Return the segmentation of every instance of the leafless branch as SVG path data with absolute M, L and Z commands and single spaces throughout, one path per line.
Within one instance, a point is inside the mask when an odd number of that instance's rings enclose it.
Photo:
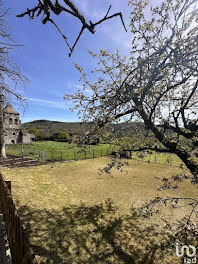
M 102 19 L 95 23 L 92 23 L 92 21 L 87 22 L 84 16 L 74 4 L 72 1 L 68 0 L 64 0 L 66 7 L 64 5 L 60 4 L 58 0 L 54 3 L 50 0 L 38 0 L 38 3 L 34 8 L 30 9 L 27 8 L 27 11 L 16 16 L 18 17 L 22 17 L 26 16 L 26 15 L 30 17 L 30 19 L 35 19 L 35 13 L 37 17 L 41 15 L 42 12 L 45 16 L 42 20 L 43 25 L 44 24 L 48 22 L 48 21 L 52 23 L 56 28 L 59 32 L 65 41 L 70 51 L 69 56 L 70 57 L 84 30 L 87 29 L 90 33 L 94 34 L 95 32 L 95 27 L 105 21 L 113 18 L 119 16 L 120 18 L 125 31 L 127 31 L 123 18 L 122 13 L 120 12 L 109 16 L 110 8 L 111 10 L 111 4 L 107 11 L 106 15 Z M 52 11 L 55 15 L 59 15 L 61 12 L 65 12 L 79 19 L 82 24 L 82 26 L 80 32 L 77 37 L 73 45 L 70 45 L 67 39 L 67 38 L 62 32 L 58 26 L 51 17 L 51 15 L 50 11 Z

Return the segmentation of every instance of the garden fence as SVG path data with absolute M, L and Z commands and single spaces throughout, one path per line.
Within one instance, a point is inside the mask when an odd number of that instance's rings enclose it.
M 31 248 L 24 228 L 17 213 L 17 211 L 14 203 L 12 199 L 11 194 L 9 190 L 11 190 L 11 185 L 9 181 L 9 185 L 8 187 L 4 180 L 2 175 L 0 173 L 0 199 L 1 207 L 5 224 L 7 235 L 9 242 L 13 264 L 34 264 L 38 263 L 36 262 L 34 254 Z
M 14 152 L 7 150 L 7 154 L 13 155 L 15 158 L 18 163 L 34 162 L 38 161 L 42 162 L 51 161 L 56 161 L 73 160 L 88 159 L 92 159 L 100 157 L 103 157 L 111 155 L 115 148 L 111 147 L 109 148 L 103 149 L 105 148 L 97 149 L 92 148 L 90 149 L 80 149 L 60 150 L 45 150 L 35 151 L 20 149 L 14 151 Z M 17 156 L 19 160 L 17 161 Z
M 123 151 L 123 155 L 121 155 L 121 157 L 133 159 L 137 161 L 139 165 L 141 161 L 153 164 L 153 163 L 166 165 L 171 166 L 175 166 L 180 167 L 184 165 L 182 161 L 175 155 L 174 154 L 170 154 L 151 152 L 150 153 L 145 151 L 144 153 L 143 151 L 139 152 L 127 151 Z
M 101 147 L 103 148 L 95 148 L 91 147 L 86 149 L 74 148 L 63 150 L 51 149 L 35 150 L 19 148 L 13 150 L 8 148 L 7 154 L 14 155 L 17 164 L 21 163 L 29 165 L 38 164 L 38 162 L 43 163 L 53 161 L 81 160 L 82 159 L 91 159 L 108 156 L 114 154 L 118 151 L 118 147 L 113 145 L 107 148 Z M 152 153 L 144 152 L 145 151 L 138 152 L 128 151 L 124 151 L 120 156 L 122 158 L 128 158 L 137 160 L 139 164 L 141 161 L 145 161 L 149 163 L 156 163 L 173 166 L 181 166 L 182 162 L 175 155 L 163 153 L 161 154 L 153 152 Z

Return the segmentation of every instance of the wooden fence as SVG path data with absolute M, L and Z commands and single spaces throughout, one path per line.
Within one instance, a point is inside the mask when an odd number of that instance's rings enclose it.
M 9 183 L 9 190 L 7 185 L 4 180 L 2 175 L 0 173 L 0 199 L 1 207 L 6 228 L 7 235 L 9 242 L 11 253 L 13 264 L 34 264 L 38 263 L 36 262 L 34 254 L 30 246 L 26 233 L 18 215 L 17 212 L 16 208 L 10 193 L 11 187 Z

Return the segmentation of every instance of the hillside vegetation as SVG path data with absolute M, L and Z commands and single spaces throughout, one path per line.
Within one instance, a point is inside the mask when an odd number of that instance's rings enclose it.
M 58 131 L 63 131 L 65 130 L 72 134 L 80 134 L 81 128 L 80 122 L 64 122 L 45 120 L 35 120 L 37 121 L 28 122 L 23 124 L 24 128 L 28 131 L 32 128 L 34 127 L 39 129 L 39 130 L 53 134 L 57 132 Z
M 34 120 L 36 121 L 28 122 L 23 124 L 24 128 L 28 131 L 34 127 L 44 132 L 50 133 L 51 135 L 57 132 L 58 131 L 66 131 L 71 134 L 76 135 L 78 135 L 82 133 L 82 127 L 81 122 L 64 122 L 45 120 Z M 115 129 L 119 134 L 126 135 L 134 131 L 144 131 L 144 124 L 139 122 L 133 122 L 129 123 L 121 123 L 114 125 Z

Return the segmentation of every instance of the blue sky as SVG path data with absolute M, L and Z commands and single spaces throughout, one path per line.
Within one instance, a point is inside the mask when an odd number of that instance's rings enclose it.
M 21 121 L 25 122 L 42 119 L 70 122 L 73 121 L 79 121 L 77 115 L 69 110 L 70 104 L 62 99 L 64 94 L 74 92 L 80 87 L 79 78 L 79 74 L 75 68 L 73 62 L 77 63 L 85 69 L 89 70 L 93 68 L 95 64 L 94 60 L 88 53 L 89 48 L 97 53 L 101 48 L 113 52 L 117 47 L 123 55 L 129 54 L 130 48 L 130 32 L 126 33 L 118 17 L 103 23 L 96 28 L 96 33 L 93 35 L 86 31 L 84 32 L 71 57 L 68 57 L 68 49 L 64 41 L 55 28 L 50 24 L 43 25 L 39 17 L 30 21 L 29 17 L 17 18 L 16 15 L 25 11 L 27 7 L 31 8 L 38 2 L 31 0 L 19 0 L 21 1 L 6 0 L 4 3 L 4 8 L 10 8 L 9 15 L 7 16 L 8 22 L 11 27 L 10 32 L 15 43 L 23 45 L 14 49 L 11 54 L 11 59 L 20 67 L 21 72 L 31 81 L 27 83 L 25 88 L 19 85 L 18 90 L 23 93 L 24 97 L 28 98 L 28 106 L 24 112 L 16 105 L 14 105 L 21 114 Z M 104 16 L 110 4 L 112 4 L 111 14 L 122 11 L 126 25 L 128 26 L 130 10 L 128 6 L 128 0 L 86 0 L 76 1 L 74 2 L 88 20 L 97 21 Z M 56 18 L 62 30 L 67 37 L 71 44 L 74 41 L 80 29 L 80 24 L 74 17 L 66 14 Z

